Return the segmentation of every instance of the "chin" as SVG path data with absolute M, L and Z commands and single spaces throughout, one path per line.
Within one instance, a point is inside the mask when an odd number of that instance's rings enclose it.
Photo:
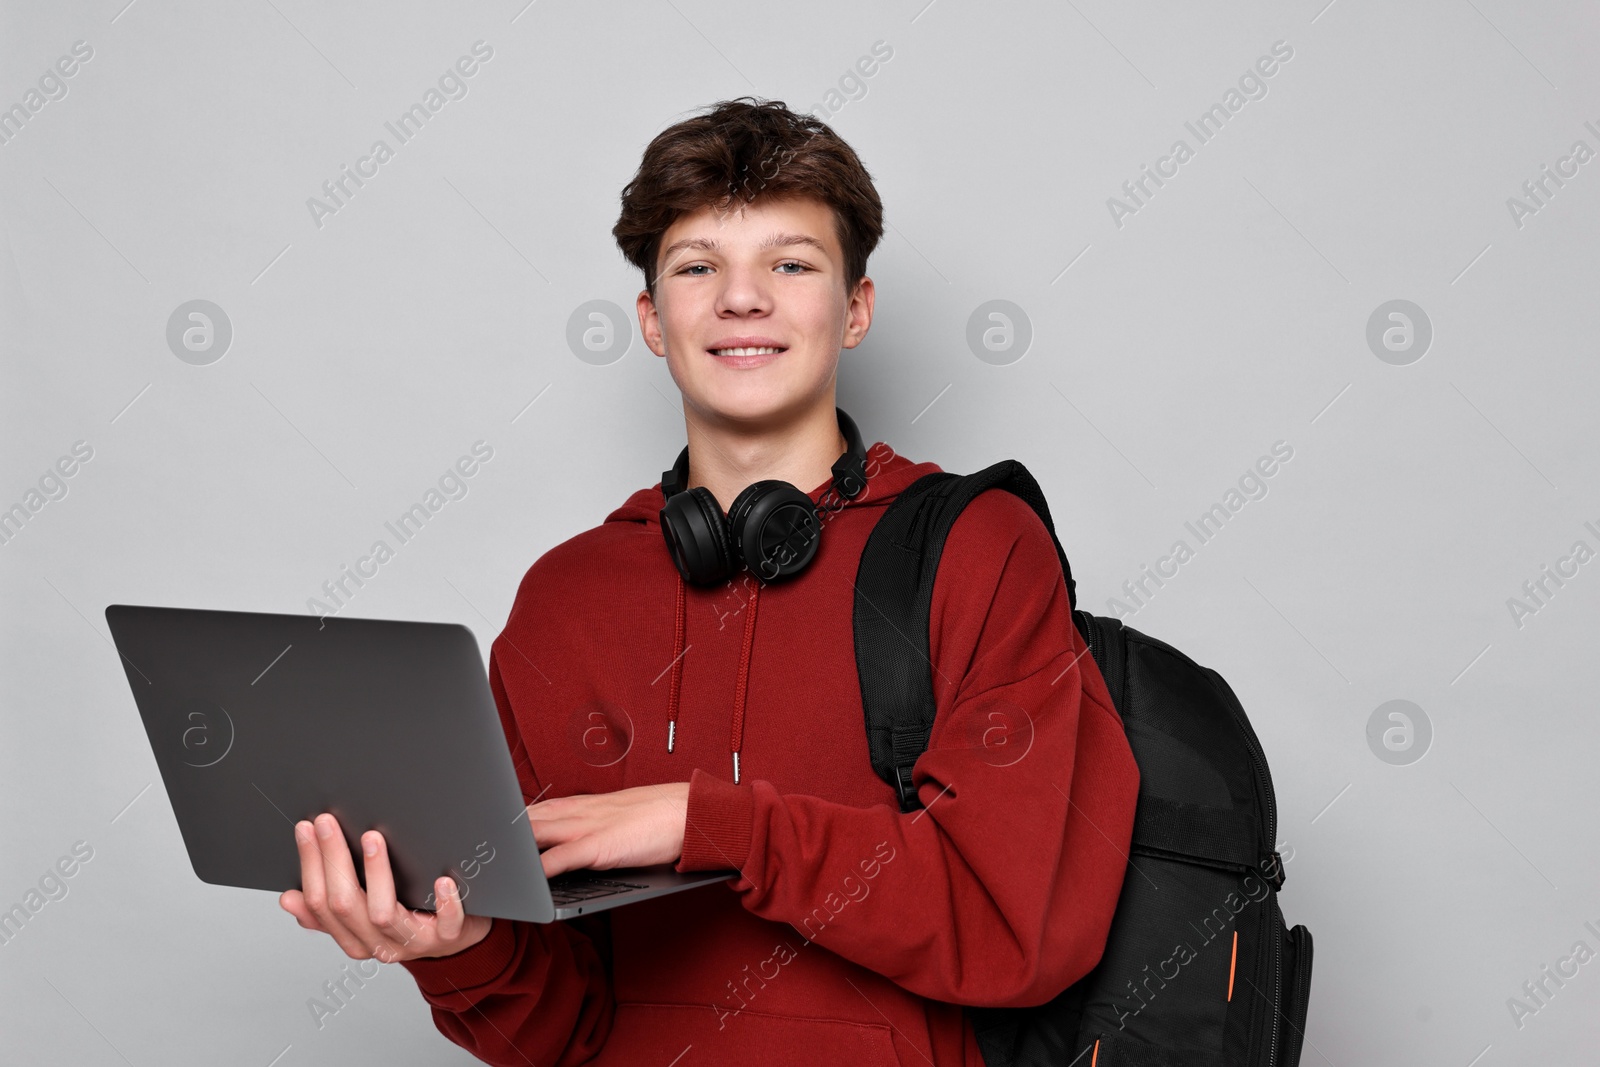
M 799 405 L 808 391 L 793 388 L 782 382 L 751 383 L 744 385 L 721 382 L 714 386 L 699 390 L 697 394 L 704 409 L 717 412 L 729 418 L 744 421 L 760 421 Z

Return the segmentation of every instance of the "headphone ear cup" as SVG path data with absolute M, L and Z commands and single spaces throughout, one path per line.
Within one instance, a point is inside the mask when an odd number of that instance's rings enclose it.
M 764 582 L 789 577 L 804 569 L 816 554 L 820 533 L 820 523 L 815 506 L 808 495 L 785 480 L 761 480 L 747 487 L 735 499 L 729 511 L 728 528 L 735 558 Z
M 745 556 L 743 550 L 743 540 L 741 530 L 749 513 L 751 504 L 761 497 L 767 486 L 781 483 L 768 480 L 753 483 L 747 486 L 736 495 L 730 506 L 727 516 L 727 528 L 730 546 L 730 556 L 736 569 L 742 566 L 757 574 L 755 566 L 759 561 Z
M 671 496 L 661 512 L 661 529 L 677 569 L 686 582 L 696 585 L 711 585 L 727 580 L 735 571 L 735 561 L 726 521 L 713 494 L 702 485 Z

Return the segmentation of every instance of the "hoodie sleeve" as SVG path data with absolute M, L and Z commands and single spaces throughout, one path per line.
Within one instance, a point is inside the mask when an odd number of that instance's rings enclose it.
M 922 811 L 903 813 L 889 803 L 861 809 L 810 795 L 784 794 L 760 778 L 736 785 L 697 769 L 692 776 L 681 871 L 737 866 L 742 876 L 731 884 L 747 910 L 770 920 L 789 923 L 808 939 L 927 998 L 974 1006 L 1024 1006 L 1044 1003 L 1094 967 L 1102 952 L 1125 872 L 1137 796 L 1138 770 L 1098 669 L 1070 618 L 1067 592 L 1053 541 L 1033 509 L 1012 494 L 997 489 L 977 496 L 952 526 L 936 579 L 929 625 L 937 712 L 928 747 L 912 769 Z
M 441 1034 L 488 1064 L 523 1067 L 530 1062 L 557 1067 L 585 1063 L 599 1052 L 611 1030 L 615 1004 L 609 974 L 609 914 L 543 924 L 495 918 L 485 939 L 454 955 L 402 961 L 401 965 L 412 974 Z M 526 804 L 541 792 L 506 693 L 497 662 L 499 642 L 490 650 L 489 679 Z

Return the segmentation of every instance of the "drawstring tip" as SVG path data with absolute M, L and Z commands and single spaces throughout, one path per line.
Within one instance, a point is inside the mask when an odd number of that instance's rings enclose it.
M 667 750 L 669 754 L 673 752 L 675 737 L 675 721 L 669 721 L 669 732 L 667 742 Z
M 732 755 L 733 769 L 733 784 L 739 784 L 740 780 L 740 773 L 739 754 L 736 750 Z

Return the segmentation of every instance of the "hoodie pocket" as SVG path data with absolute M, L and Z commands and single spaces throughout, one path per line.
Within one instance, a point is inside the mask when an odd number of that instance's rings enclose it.
M 617 1004 L 612 1033 L 591 1067 L 636 1067 L 640 1064 L 671 1064 L 675 1067 L 717 1067 L 732 1063 L 759 1064 L 763 1067 L 813 1067 L 817 1064 L 848 1064 L 852 1067 L 904 1067 L 895 1051 L 888 1025 L 768 1014 L 746 1010 L 731 1015 L 706 1005 L 623 1002 Z

